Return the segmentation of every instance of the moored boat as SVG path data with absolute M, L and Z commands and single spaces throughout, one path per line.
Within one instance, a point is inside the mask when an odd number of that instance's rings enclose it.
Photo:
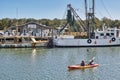
M 102 29 L 98 29 L 96 28 L 95 30 L 94 26 L 95 28 L 95 22 L 94 17 L 95 19 L 94 2 L 95 4 L 94 0 L 92 0 L 93 2 L 92 8 L 90 8 L 89 12 L 87 8 L 88 7 L 87 4 L 87 0 L 85 0 L 86 18 L 86 24 L 83 24 L 84 22 L 77 20 L 78 21 L 79 21 L 81 25 L 79 26 L 82 27 L 77 29 L 77 30 L 81 29 L 82 30 L 80 31 L 78 31 L 78 35 L 73 34 L 61 35 L 57 35 L 53 38 L 54 46 L 59 47 L 105 47 L 116 46 L 120 46 L 120 28 L 113 27 L 115 28 L 108 27 L 104 24 L 103 23 Z M 66 7 L 68 7 L 67 22 L 68 23 L 64 26 L 63 26 L 62 30 L 61 28 L 59 33 L 62 32 L 62 34 L 66 31 L 63 29 L 65 29 L 69 26 L 67 26 L 68 24 L 72 27 L 76 28 L 76 26 L 72 25 L 72 24 L 74 20 L 75 18 L 73 17 L 79 18 L 77 19 L 81 19 L 77 14 L 70 4 Z M 86 35 L 85 37 L 81 37 L 81 31 L 83 32 L 87 34 Z M 70 20 L 73 19 L 73 21 Z M 72 22 L 72 23 L 70 23 L 68 22 Z M 75 34 L 77 32 L 76 30 Z
M 59 36 L 56 38 L 54 38 L 54 43 L 56 47 L 103 47 L 116 46 L 120 46 L 120 29 L 114 28 L 106 28 L 104 26 L 102 31 L 97 31 L 99 30 L 94 31 L 94 38 L 75 38 L 75 36 L 71 35 L 67 35 Z

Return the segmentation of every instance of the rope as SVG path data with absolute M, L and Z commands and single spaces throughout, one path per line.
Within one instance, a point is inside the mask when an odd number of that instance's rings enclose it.
M 104 8 L 110 17 L 112 20 L 113 18 L 111 16 L 111 15 L 107 9 L 103 1 L 104 0 L 101 0 L 101 4 L 102 3 Z
M 96 9 L 102 18 L 103 17 L 104 17 L 100 10 L 98 8 Z

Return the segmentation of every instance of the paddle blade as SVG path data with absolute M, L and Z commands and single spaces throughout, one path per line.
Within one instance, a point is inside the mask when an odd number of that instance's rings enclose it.
M 94 57 L 91 59 L 94 60 L 96 58 Z

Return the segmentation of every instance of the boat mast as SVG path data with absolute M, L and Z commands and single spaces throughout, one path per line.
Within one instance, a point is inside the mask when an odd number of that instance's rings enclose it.
M 16 12 L 17 21 L 16 24 L 16 42 L 18 42 L 18 36 L 17 38 L 18 34 L 18 9 L 17 7 Z
M 87 25 L 87 32 L 88 32 L 88 37 L 91 38 L 91 33 L 93 33 L 94 32 L 94 18 L 96 17 L 94 16 L 94 12 L 96 12 L 94 10 L 95 1 L 94 0 L 92 0 L 92 8 L 90 8 L 88 9 L 88 7 L 87 7 L 87 0 L 85 0 L 85 15 L 86 15 L 86 25 Z M 88 10 L 90 10 L 88 11 Z
M 88 17 L 87 6 L 87 0 L 85 0 L 85 10 L 86 22 L 87 32 L 88 30 Z
M 95 8 L 95 0 L 93 0 L 93 20 L 95 16 L 94 14 L 95 10 L 94 12 Z
M 95 0 L 93 0 L 93 4 L 92 8 L 93 12 L 92 10 L 93 13 L 92 18 L 93 16 L 92 20 L 93 24 L 91 25 L 93 25 L 93 29 L 92 32 L 94 32 L 94 28 L 95 24 L 94 25 L 95 21 L 94 23 L 95 14 L 94 16 L 95 12 L 94 14 L 95 10 Z
M 18 36 L 18 7 L 16 10 L 16 18 L 17 16 L 16 20 L 17 18 L 16 27 L 16 36 Z

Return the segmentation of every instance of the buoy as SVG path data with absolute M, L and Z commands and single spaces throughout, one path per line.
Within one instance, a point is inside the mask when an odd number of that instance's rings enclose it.
M 96 42 L 95 40 L 94 44 L 98 43 Z
M 92 41 L 91 39 L 88 39 L 87 42 L 88 43 L 90 44 Z
M 110 39 L 109 43 L 113 42 L 111 41 Z
M 116 40 L 113 36 L 112 41 L 114 42 Z

